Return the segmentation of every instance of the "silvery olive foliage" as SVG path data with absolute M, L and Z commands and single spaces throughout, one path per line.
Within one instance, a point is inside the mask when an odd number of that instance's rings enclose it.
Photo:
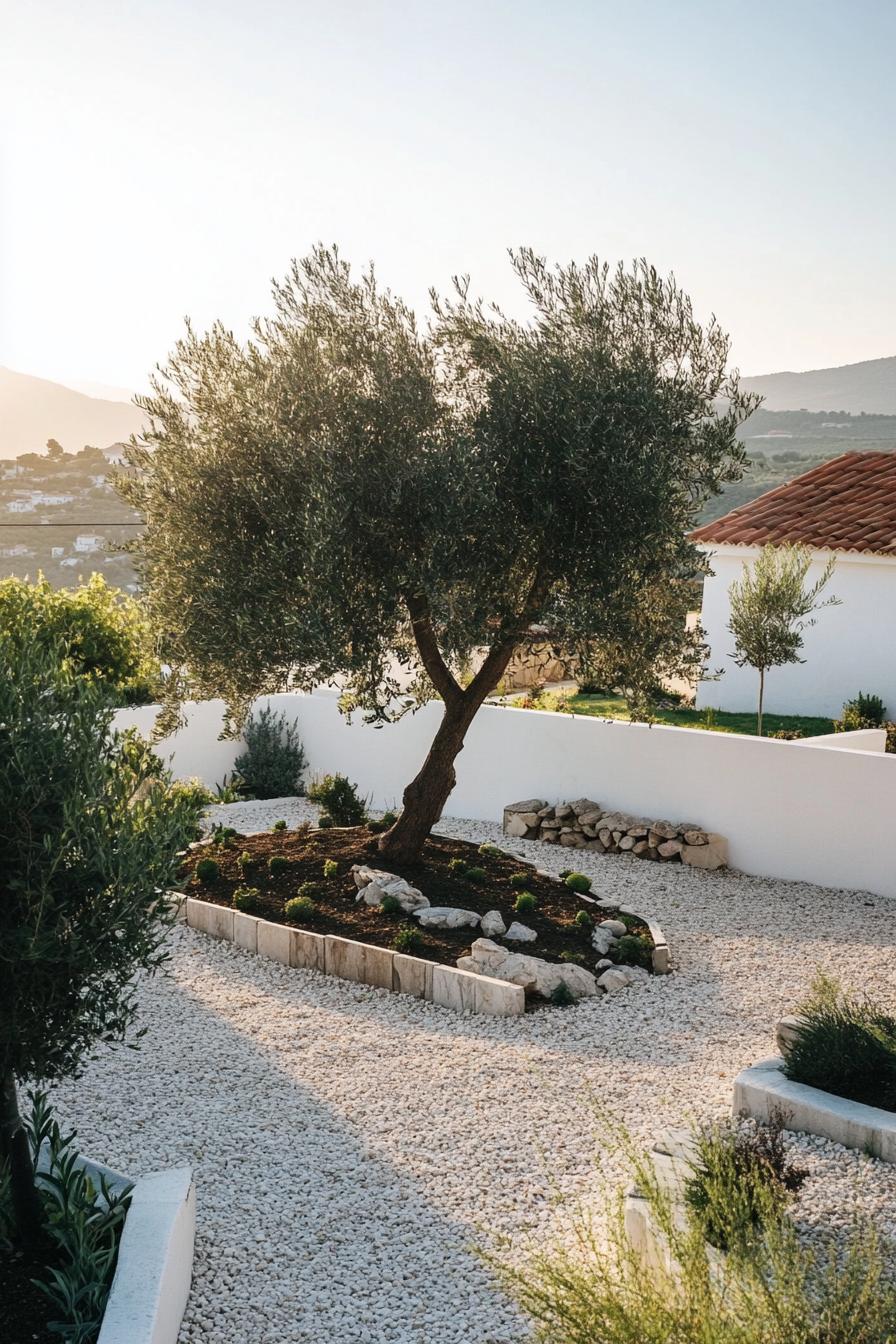
M 633 627 L 629 610 L 644 587 L 694 574 L 701 560 L 686 534 L 705 499 L 741 473 L 744 458 L 734 432 L 755 404 L 728 371 L 729 340 L 714 320 L 699 325 L 686 294 L 643 261 L 613 270 L 597 261 L 554 268 L 527 249 L 510 256 L 529 311 L 520 320 L 474 298 L 464 278 L 447 298 L 433 293 L 431 317 L 422 327 L 406 304 L 378 284 L 372 267 L 356 275 L 336 251 L 318 247 L 274 287 L 272 314 L 255 322 L 249 342 L 216 325 L 201 336 L 189 326 L 142 404 L 150 421 L 144 442 L 130 454 L 135 473 L 118 486 L 147 522 L 133 548 L 158 634 L 180 663 L 193 695 L 225 695 L 236 723 L 256 695 L 345 678 L 344 706 L 383 722 L 437 694 L 445 703 L 445 720 L 397 827 L 445 802 L 465 730 L 534 623 L 569 645 L 590 637 L 610 641 Z

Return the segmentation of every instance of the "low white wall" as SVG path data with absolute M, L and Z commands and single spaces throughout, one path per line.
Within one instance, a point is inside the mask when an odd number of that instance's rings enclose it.
M 822 746 L 839 750 L 853 750 L 882 753 L 886 751 L 887 731 L 881 727 L 820 735 L 802 739 L 802 745 Z
M 457 762 L 458 782 L 445 811 L 451 815 L 499 822 L 505 804 L 532 796 L 553 802 L 585 796 L 612 807 L 656 819 L 690 821 L 729 838 L 731 865 L 748 872 L 896 896 L 896 871 L 887 841 L 893 827 L 896 756 L 849 748 L 843 743 L 792 742 L 486 705 L 477 715 Z M 394 724 L 378 728 L 355 721 L 350 726 L 338 712 L 336 694 L 323 691 L 310 695 L 274 695 L 264 701 L 297 723 L 312 773 L 342 772 L 350 777 L 375 807 L 394 806 L 421 765 L 440 718 L 441 706 L 436 702 Z M 236 743 L 219 743 L 220 701 L 193 707 L 186 730 L 159 745 L 179 776 L 196 775 L 212 785 L 225 774 L 222 746 L 236 755 Z
M 187 726 L 176 734 L 163 738 L 154 746 L 157 752 L 178 778 L 198 778 L 212 789 L 233 771 L 235 759 L 243 749 L 242 743 L 231 739 L 219 740 L 223 722 L 224 701 L 217 699 L 203 702 L 190 702 L 185 707 Z M 147 738 L 151 735 L 160 709 L 156 706 L 142 706 L 117 711 L 114 717 L 114 726 L 120 729 L 135 728 Z

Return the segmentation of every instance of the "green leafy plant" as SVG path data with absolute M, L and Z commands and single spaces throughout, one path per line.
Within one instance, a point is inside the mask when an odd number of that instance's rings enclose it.
M 800 1019 L 799 1030 L 784 1057 L 783 1070 L 787 1078 L 858 1102 L 896 1112 L 896 1018 L 867 997 L 854 994 L 842 989 L 838 981 L 821 974 L 815 977 L 809 996 L 796 1010 Z
M 234 848 L 233 842 L 238 837 L 238 833 L 233 827 L 226 827 L 220 824 L 216 824 L 212 829 L 211 834 L 212 843 L 216 846 L 223 848 Z
M 687 1205 L 696 1215 L 710 1244 L 721 1250 L 743 1249 L 757 1234 L 761 1235 L 769 1218 L 778 1219 L 783 1212 L 791 1194 L 799 1189 L 807 1173 L 790 1159 L 783 1141 L 787 1116 L 776 1107 L 767 1124 L 753 1124 L 731 1120 L 705 1126 L 696 1131 L 691 1175 L 685 1180 L 684 1197 Z
M 566 876 L 567 878 L 573 870 L 567 869 L 561 869 L 558 875 L 561 879 L 565 880 Z
M 553 1005 L 560 1007 L 566 1007 L 574 1005 L 576 1001 L 574 996 L 565 981 L 560 981 L 553 989 L 550 994 L 550 1000 Z
M 334 827 L 338 824 L 330 814 L 322 812 L 318 819 L 318 827 L 321 829 L 329 829 Z
M 272 832 L 279 832 L 287 830 L 287 822 L 283 819 L 278 819 L 273 824 L 271 828 Z
M 517 913 L 529 913 L 534 911 L 537 906 L 536 898 L 532 892 L 523 890 L 517 894 L 514 904 L 514 908 Z
M 448 869 L 453 873 L 461 875 L 466 871 L 467 865 L 465 860 L 459 857 L 454 857 L 448 861 Z
M 574 921 L 575 925 L 587 932 L 593 931 L 594 921 L 591 915 L 585 910 L 579 910 L 576 914 Z
M 404 913 L 403 907 L 397 898 L 389 894 L 385 894 L 382 898 L 379 905 L 379 910 L 383 913 L 389 915 L 396 915 Z
M 276 877 L 281 875 L 288 871 L 290 865 L 289 861 L 285 856 L 275 855 L 268 860 L 268 870 L 271 877 Z
M 309 882 L 305 882 L 300 885 L 297 892 L 297 896 L 314 902 L 320 899 L 322 894 L 321 889 L 313 883 Z
M 585 956 L 580 952 L 575 950 L 565 949 L 560 953 L 559 959 L 562 961 L 584 966 L 586 962 Z
M 379 834 L 388 830 L 394 825 L 398 818 L 396 813 L 391 811 L 386 811 L 380 819 L 372 819 L 367 822 L 367 826 L 369 831 L 374 834 Z
M 337 875 L 339 871 L 339 865 L 337 861 L 330 859 L 326 859 L 323 864 L 323 874 L 324 878 L 330 878 Z
M 233 891 L 231 903 L 233 908 L 242 913 L 253 913 L 261 907 L 261 892 L 257 887 L 241 886 Z
M 487 842 L 479 845 L 478 853 L 482 856 L 503 857 L 504 851 L 498 846 Z
M 317 915 L 317 908 L 313 899 L 308 894 L 301 894 L 285 902 L 284 910 L 285 916 L 289 922 L 299 922 L 311 920 Z
M 239 802 L 245 797 L 246 782 L 235 772 L 216 785 L 212 801 L 218 804 L 231 804 Z
M 408 954 L 413 954 L 421 947 L 423 940 L 420 932 L 415 926 L 407 925 L 397 930 L 392 942 L 392 947 L 396 951 Z
M 299 740 L 296 727 L 282 714 L 276 715 L 268 705 L 247 721 L 244 728 L 245 751 L 236 758 L 235 767 L 248 793 L 259 799 L 280 798 L 302 794 L 302 777 L 306 764 L 305 755 Z
M 653 946 L 650 939 L 642 935 L 626 934 L 619 938 L 612 948 L 612 956 L 618 963 L 642 967 L 648 970 L 652 969 Z
M 197 880 L 203 883 L 210 883 L 216 881 L 220 875 L 220 866 L 214 859 L 206 857 L 200 859 L 195 866 L 195 876 Z
M 565 879 L 565 885 L 571 890 L 580 894 L 590 892 L 592 885 L 592 879 L 586 875 L 578 872 L 570 872 Z
M 509 879 L 510 887 L 516 890 L 525 890 L 531 880 L 531 871 L 528 872 L 518 872 L 511 875 Z
M 332 819 L 332 824 L 341 827 L 359 826 L 365 824 L 366 818 L 365 804 L 358 795 L 356 786 L 343 774 L 327 775 L 313 781 L 308 790 L 308 798 L 320 807 L 323 813 Z M 319 825 L 324 821 L 322 816 Z
M 857 696 L 844 704 L 842 712 L 842 722 L 848 727 L 855 723 L 861 726 L 873 726 L 878 727 L 883 724 L 886 716 L 886 706 L 879 695 L 860 692 Z
M 474 883 L 480 883 L 486 881 L 488 875 L 483 867 L 475 866 L 464 867 L 462 875 L 465 880 Z

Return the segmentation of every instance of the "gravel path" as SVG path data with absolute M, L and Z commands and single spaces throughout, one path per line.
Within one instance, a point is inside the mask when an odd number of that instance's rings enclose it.
M 268 962 L 180 927 L 173 934 L 169 973 L 141 984 L 142 1049 L 102 1051 L 79 1082 L 58 1087 L 55 1098 L 86 1152 L 128 1172 L 192 1162 L 198 1184 L 198 1230 L 194 1285 L 180 1344 L 456 1344 L 518 1344 L 527 1329 L 480 1257 L 479 1247 L 523 1263 L 528 1247 L 566 1240 L 578 1209 L 598 1210 L 621 1176 L 606 1149 L 603 1115 L 622 1120 L 647 1144 L 661 1128 L 728 1112 L 734 1073 L 772 1052 L 774 1022 L 805 989 L 815 967 L 825 967 L 896 1007 L 891 951 L 896 933 L 896 905 L 868 895 L 581 852 L 574 861 L 595 877 L 595 891 L 657 915 L 670 940 L 677 972 L 577 1006 L 513 1019 L 463 1018 L 445 1009 Z M 896 1170 L 819 1141 L 803 1141 L 812 1174 L 799 1201 L 809 1223 L 861 1206 L 896 1237 Z M 212 809 L 245 831 L 316 815 L 302 799 Z M 503 841 L 496 825 L 446 820 L 439 829 L 463 839 Z M 524 840 L 511 847 L 549 869 L 569 864 L 567 852 Z

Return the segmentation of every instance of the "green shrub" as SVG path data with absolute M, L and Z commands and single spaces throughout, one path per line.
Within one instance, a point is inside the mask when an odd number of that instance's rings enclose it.
M 478 853 L 483 856 L 503 857 L 504 852 L 499 846 L 486 842 L 479 846 Z
M 300 922 L 315 919 L 317 908 L 313 899 L 308 895 L 301 894 L 286 901 L 284 908 L 285 919 L 290 922 Z
M 229 804 L 241 801 L 245 795 L 245 781 L 235 772 L 228 776 L 221 782 L 216 784 L 213 801 L 218 804 Z
M 464 869 L 462 876 L 468 881 L 474 883 L 480 883 L 486 881 L 488 876 L 486 872 L 483 868 L 476 866 L 471 866 Z
M 339 871 L 339 865 L 337 861 L 330 859 L 326 859 L 323 864 L 323 874 L 324 878 L 329 878 L 337 875 Z
M 285 819 L 279 819 L 272 824 L 271 831 L 276 832 L 284 831 L 288 828 Z
M 710 1244 L 723 1251 L 744 1248 L 769 1219 L 781 1216 L 791 1194 L 800 1188 L 807 1174 L 787 1156 L 783 1138 L 786 1116 L 776 1108 L 767 1124 L 745 1125 L 732 1120 L 705 1126 L 696 1132 L 692 1175 L 685 1182 L 684 1195 L 687 1206 L 697 1217 Z
M 392 947 L 395 951 L 412 954 L 419 949 L 423 941 L 420 931 L 415 926 L 405 925 L 397 931 L 392 942 Z
M 365 804 L 358 795 L 356 787 L 342 774 L 324 776 L 313 781 L 308 790 L 308 797 L 321 808 L 323 813 L 332 818 L 331 825 L 343 827 L 361 826 L 366 822 Z
M 855 698 L 845 703 L 842 710 L 841 722 L 846 730 L 862 727 L 879 727 L 883 725 L 886 714 L 886 707 L 880 696 L 860 692 Z
M 566 949 L 561 952 L 559 958 L 561 961 L 584 966 L 586 963 L 584 955 L 578 951 Z
M 466 861 L 458 857 L 456 857 L 449 860 L 447 867 L 448 866 L 449 871 L 456 874 L 461 875 L 465 872 L 467 866 Z
M 271 877 L 275 877 L 281 875 L 287 871 L 289 867 L 289 860 L 283 856 L 275 855 L 268 860 L 268 870 Z
M 244 782 L 246 791 L 260 799 L 294 796 L 302 793 L 302 777 L 306 762 L 295 725 L 289 722 L 283 714 L 275 715 L 270 707 L 266 707 L 248 721 L 244 730 L 245 751 L 235 760 L 235 768 Z
M 388 915 L 395 915 L 404 913 L 402 904 L 396 897 L 386 893 L 382 898 L 378 907 L 381 912 Z
M 220 875 L 220 868 L 218 863 L 213 859 L 205 857 L 199 860 L 196 865 L 195 870 L 195 876 L 201 883 L 209 883 L 215 881 Z
M 805 737 L 805 733 L 799 729 L 780 729 L 770 733 L 767 736 L 772 739 L 788 741 L 799 740 Z
M 304 898 L 313 902 L 319 899 L 322 894 L 321 889 L 311 882 L 305 882 L 300 885 L 297 892 L 298 898 Z
M 592 886 L 592 879 L 586 875 L 578 872 L 570 872 L 565 879 L 565 885 L 573 891 L 580 893 L 585 893 L 589 892 Z
M 586 910 L 579 910 L 575 916 L 574 923 L 580 928 L 588 932 L 592 931 L 594 927 L 594 921 L 591 915 Z
M 258 888 L 246 886 L 240 886 L 233 892 L 232 903 L 233 908 L 243 913 L 252 913 L 260 908 L 260 900 L 261 894 Z
M 212 843 L 218 847 L 230 849 L 234 847 L 233 841 L 238 837 L 238 833 L 233 827 L 225 827 L 221 825 L 217 825 L 213 827 L 211 834 Z
M 520 891 L 518 894 L 514 903 L 514 908 L 517 913 L 529 913 L 535 910 L 537 905 L 536 898 L 534 894 L 528 891 Z
M 516 890 L 525 890 L 531 880 L 531 872 L 518 872 L 511 875 L 509 879 L 509 883 L 512 888 Z
M 368 829 L 371 833 L 378 834 L 382 833 L 390 829 L 394 825 L 398 818 L 394 812 L 387 811 L 380 819 L 372 819 L 367 822 Z
M 249 851 L 243 851 L 238 857 L 236 862 L 242 876 L 246 875 L 254 865 L 254 859 L 252 855 Z
M 570 875 L 573 870 L 567 869 L 561 869 L 558 875 L 563 881 Z
M 869 999 L 842 990 L 838 982 L 820 974 L 814 981 L 810 995 L 796 1010 L 801 1019 L 800 1029 L 785 1056 L 783 1068 L 786 1077 L 848 1099 L 896 1112 L 896 1019 Z
M 574 996 L 568 986 L 564 981 L 560 981 L 550 993 L 550 1000 L 553 1005 L 563 1007 L 572 1006 L 576 1001 Z
M 328 813 L 322 812 L 318 819 L 318 827 L 321 829 L 329 829 L 335 827 L 336 823 L 333 817 Z
M 619 938 L 611 950 L 615 960 L 620 963 L 635 966 L 639 966 L 649 970 L 652 968 L 653 945 L 649 938 L 642 935 L 626 934 Z

